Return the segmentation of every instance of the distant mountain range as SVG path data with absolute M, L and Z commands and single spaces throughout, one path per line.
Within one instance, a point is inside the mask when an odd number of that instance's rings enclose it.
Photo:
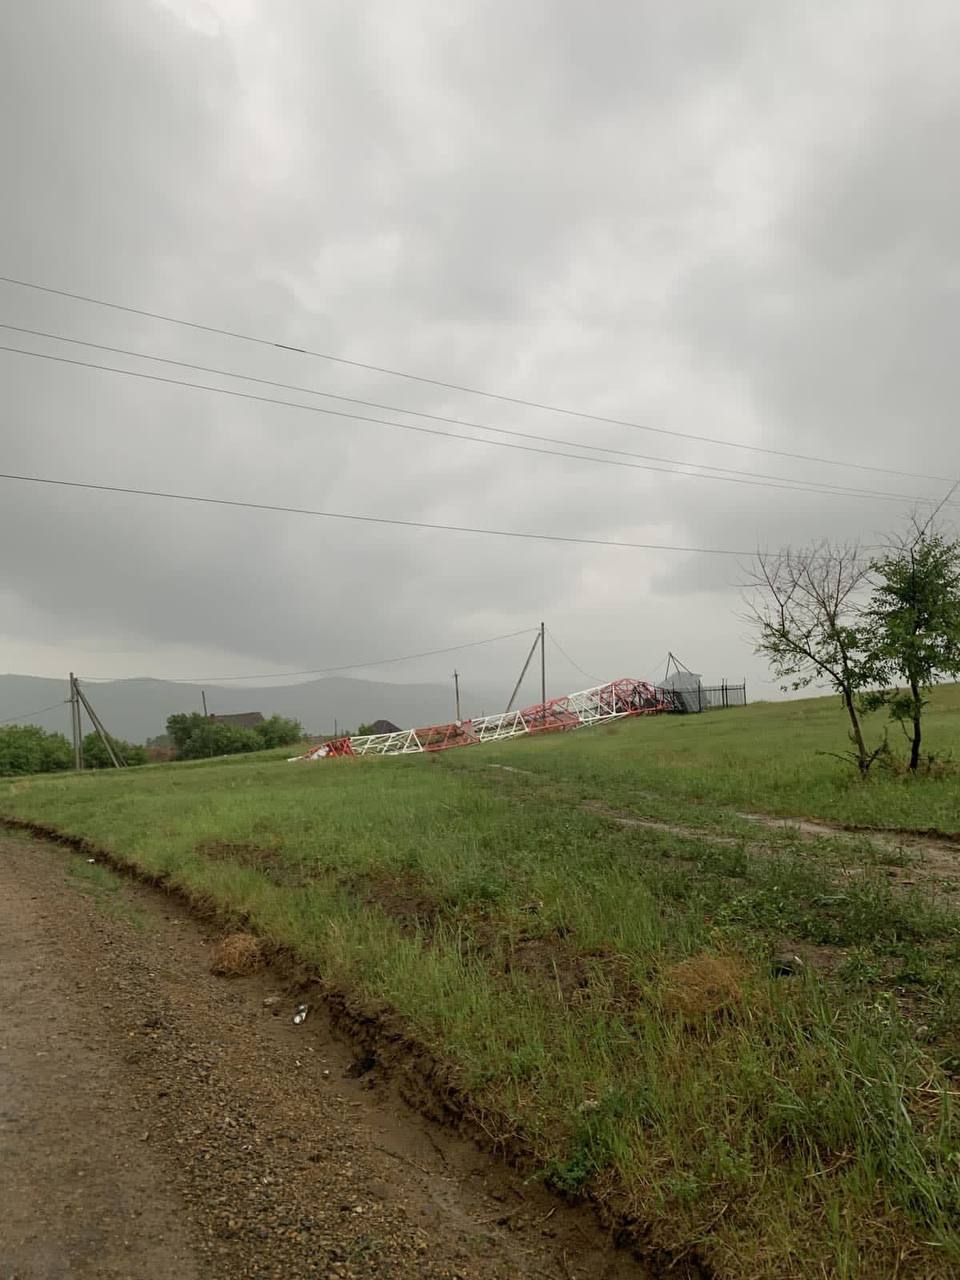
M 339 728 L 354 731 L 359 724 L 383 718 L 403 727 L 415 727 L 454 719 L 453 685 L 383 683 L 339 677 L 329 677 L 301 684 L 271 687 L 240 687 L 204 686 L 209 713 L 261 712 L 266 716 L 276 713 L 300 719 L 309 734 L 333 733 L 335 719 Z M 134 679 L 104 683 L 80 682 L 109 733 L 128 741 L 139 742 L 164 733 L 166 718 L 174 712 L 202 711 L 201 686 L 147 679 Z M 70 734 L 68 712 L 63 702 L 67 696 L 67 681 L 19 675 L 0 675 L 0 722 L 12 720 Z M 502 710 L 511 690 L 491 687 L 464 689 L 462 711 L 464 717 Z M 539 700 L 533 679 L 521 694 L 521 704 Z

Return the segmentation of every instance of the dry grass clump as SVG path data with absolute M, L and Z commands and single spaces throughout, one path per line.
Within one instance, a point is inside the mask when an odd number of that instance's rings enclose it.
M 744 995 L 743 983 L 747 973 L 746 965 L 739 957 L 701 953 L 671 966 L 664 971 L 663 1006 L 669 1011 L 693 1018 L 714 1015 L 740 1004 Z
M 255 935 L 243 932 L 236 932 L 225 935 L 216 942 L 211 955 L 210 970 L 215 975 L 229 977 L 249 975 L 257 971 L 264 962 L 263 946 Z

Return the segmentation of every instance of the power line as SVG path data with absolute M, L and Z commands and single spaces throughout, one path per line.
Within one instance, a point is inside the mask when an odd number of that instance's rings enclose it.
M 77 367 L 94 369 L 137 379 L 200 390 L 253 402 L 269 404 L 315 413 L 385 426 L 447 439 L 602 465 L 614 466 L 680 476 L 723 481 L 753 487 L 775 488 L 786 491 L 891 502 L 920 502 L 930 500 L 916 495 L 891 494 L 878 491 L 825 487 L 818 482 L 792 481 L 781 483 L 731 476 L 684 472 L 639 462 L 631 463 L 616 459 L 587 456 L 498 441 L 481 440 L 411 423 L 403 423 L 330 409 L 321 406 L 291 401 L 134 370 L 47 353 L 37 352 L 0 344 L 0 351 Z
M 803 486 L 815 490 L 837 491 L 844 496 L 882 496 L 889 499 L 908 500 L 905 496 L 851 486 L 748 471 L 743 468 L 729 468 L 674 458 L 667 458 L 576 440 L 544 436 L 429 412 L 342 395 L 323 390 L 111 345 L 1 322 L 0 328 L 7 331 L 233 379 L 300 394 L 319 396 L 357 406 L 402 414 L 509 437 L 639 459 L 648 463 L 665 463 L 667 467 L 638 468 L 669 472 L 671 466 L 698 469 L 674 473 L 695 476 L 702 472 L 714 472 L 719 474 L 701 478 L 747 477 L 752 484 L 762 480 L 783 482 L 791 488 Z M 312 406 L 270 399 L 266 402 L 405 429 L 416 429 L 404 424 Z M 94 363 L 76 362 L 84 367 L 134 376 L 139 372 Z M 229 389 L 172 380 L 177 385 L 230 394 Z M 2 347 L 4 351 L 44 358 L 58 358 L 18 348 Z M 556 456 L 569 457 L 585 461 L 609 461 L 543 450 L 536 451 Z M 470 439 L 445 432 L 434 432 L 450 439 Z M 474 441 L 496 445 L 497 441 Z
M 950 478 L 922 473 L 909 473 L 896 469 L 796 453 L 691 433 L 662 428 L 479 389 L 275 341 L 236 331 L 102 299 L 11 277 L 0 275 L 0 282 L 189 328 L 200 331 L 320 359 L 345 366 L 405 379 L 440 388 L 561 415 L 704 443 L 803 461 L 898 476 L 942 482 Z
M 321 675 L 381 666 L 441 655 L 511 639 L 530 634 L 534 629 L 529 627 L 511 633 L 433 650 L 381 659 L 324 668 L 296 671 L 265 673 L 237 676 L 165 677 L 152 676 L 147 678 L 157 680 L 166 680 L 172 683 L 210 683 L 285 678 L 307 675 Z M 117 680 L 135 679 L 137 677 L 84 677 L 89 682 L 111 682 Z
M 548 634 L 553 644 L 570 665 L 576 669 L 581 675 L 590 680 L 595 684 L 599 684 L 603 682 L 595 675 L 586 671 L 577 663 L 572 658 L 561 645 L 552 631 L 548 628 Z
M 646 683 L 657 684 L 657 675 L 656 673 L 662 663 L 658 663 L 652 674 L 644 677 Z M 664 675 L 664 680 L 667 678 Z
M 65 488 L 163 499 L 249 510 L 256 510 L 399 527 L 569 544 L 742 557 L 753 557 L 757 550 L 736 550 L 713 547 L 697 547 L 578 537 L 570 535 L 551 534 L 453 525 L 349 513 L 341 513 L 250 501 L 112 485 L 10 473 L 0 473 L 0 480 L 56 486 Z M 769 553 L 773 559 L 781 553 Z
M 0 725 L 6 725 L 16 723 L 30 717 L 37 716 L 56 709 L 67 704 L 67 700 L 62 700 L 59 702 L 40 709 L 20 713 L 12 717 L 0 721 Z

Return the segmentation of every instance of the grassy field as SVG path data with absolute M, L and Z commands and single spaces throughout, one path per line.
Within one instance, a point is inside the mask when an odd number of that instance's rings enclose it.
M 848 834 L 811 838 L 746 822 L 743 811 L 806 815 L 867 827 L 960 830 L 960 784 L 950 769 L 915 781 L 881 773 L 865 785 L 828 753 L 845 746 L 843 721 L 834 702 L 820 700 L 620 724 L 576 734 L 415 758 L 292 765 L 266 757 L 0 783 L 0 812 L 78 834 L 295 951 L 336 987 L 400 1016 L 413 1036 L 448 1066 L 479 1124 L 497 1139 L 528 1151 L 532 1167 L 565 1192 L 588 1192 L 639 1225 L 646 1245 L 711 1267 L 718 1277 L 948 1277 L 960 1274 L 960 923 L 950 886 L 925 881 L 918 849 Z M 960 745 L 960 695 L 948 688 L 930 716 L 930 747 L 941 753 Z M 805 962 L 784 977 L 770 961 L 785 950 Z
M 949 767 L 913 780 L 877 766 L 867 786 L 859 786 L 852 767 L 835 758 L 849 747 L 846 718 L 833 697 L 761 704 L 698 716 L 662 718 L 632 726 L 614 725 L 587 739 L 520 740 L 511 746 L 509 763 L 550 777 L 584 797 L 592 797 L 657 816 L 708 825 L 730 818 L 723 810 L 759 811 L 790 816 L 815 817 L 851 825 L 960 832 L 960 684 L 938 688 L 926 713 L 924 750 L 959 768 L 951 779 Z M 888 727 L 891 750 L 902 758 L 907 754 L 901 730 L 877 714 L 864 720 L 868 743 L 877 745 Z M 457 756 L 456 765 L 465 768 L 483 767 L 484 761 L 465 751 Z

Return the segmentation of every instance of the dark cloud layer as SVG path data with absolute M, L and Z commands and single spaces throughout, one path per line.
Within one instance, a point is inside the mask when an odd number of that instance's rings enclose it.
M 339 355 L 681 432 L 941 477 L 960 472 L 956 335 L 959 181 L 951 150 L 960 115 L 953 56 L 960 16 L 945 2 L 911 15 L 887 0 L 829 5 L 600 3 L 330 4 L 226 0 L 80 5 L 38 0 L 10 8 L 0 55 L 1 272 Z M 547 621 L 581 665 L 602 675 L 648 674 L 669 647 L 712 674 L 763 676 L 737 618 L 737 559 L 446 535 L 1 483 L 0 668 L 55 674 L 72 667 L 96 675 L 182 675 L 299 669 L 441 646 Z M 436 522 L 742 550 L 825 534 L 872 539 L 942 482 L 811 464 L 525 409 L 0 285 L 0 320 L 395 405 L 651 455 L 907 495 L 903 502 L 808 494 L 536 456 L 2 354 L 4 470 Z M 464 658 L 479 680 L 519 661 L 509 645 Z M 449 664 L 444 658 L 383 674 L 435 679 Z M 2 343 L 59 354 L 56 342 L 7 335 Z M 156 371 L 152 366 L 72 349 L 66 355 Z M 557 658 L 556 691 L 584 678 Z

